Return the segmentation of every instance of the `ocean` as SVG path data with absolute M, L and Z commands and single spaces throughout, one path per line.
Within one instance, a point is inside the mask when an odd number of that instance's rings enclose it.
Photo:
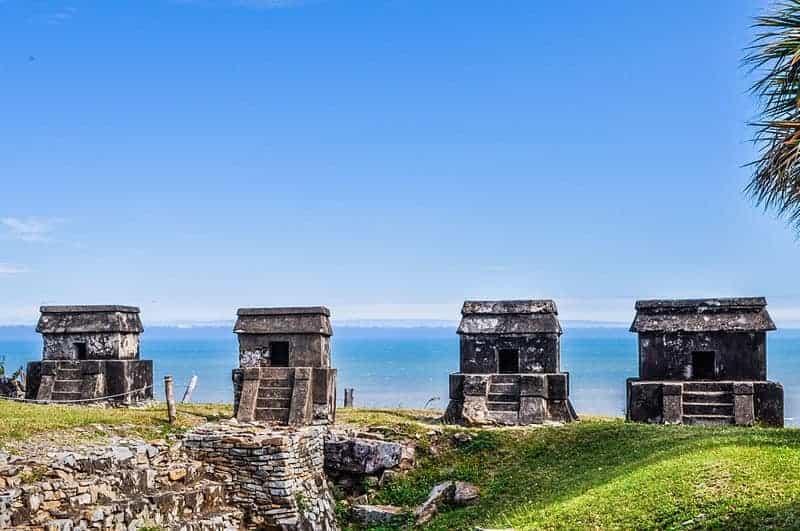
M 355 405 L 362 407 L 446 408 L 448 398 L 448 374 L 458 369 L 458 337 L 452 328 L 368 328 L 336 327 L 333 339 L 333 364 L 338 370 L 338 399 L 341 404 L 344 388 L 355 388 Z M 623 328 L 567 328 L 562 338 L 562 370 L 570 372 L 570 395 L 578 414 L 624 416 L 625 379 L 637 374 L 636 336 Z M 156 397 L 163 397 L 163 376 L 169 374 L 175 378 L 178 396 L 193 374 L 199 377 L 193 397 L 194 402 L 232 402 L 231 370 L 238 364 L 236 338 L 229 328 L 171 328 L 151 327 L 142 335 L 141 357 L 154 360 Z M 768 378 L 784 384 L 786 425 L 800 425 L 800 330 L 781 330 L 768 334 Z M 0 328 L 0 356 L 4 356 L 7 372 L 41 357 L 41 340 L 28 327 Z

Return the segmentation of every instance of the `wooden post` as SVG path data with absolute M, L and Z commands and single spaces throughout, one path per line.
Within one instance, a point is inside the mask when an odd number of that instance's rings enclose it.
M 176 409 L 174 397 L 173 382 L 172 376 L 168 375 L 164 377 L 165 390 L 167 406 L 168 418 L 170 424 L 174 424 L 176 419 Z
M 192 394 L 196 386 L 198 377 L 196 375 L 192 375 L 182 398 L 181 403 L 190 402 Z
M 344 397 L 344 408 L 352 408 L 354 401 L 354 388 L 345 388 Z

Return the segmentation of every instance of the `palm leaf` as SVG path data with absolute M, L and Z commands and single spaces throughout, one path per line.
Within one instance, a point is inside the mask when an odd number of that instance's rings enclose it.
M 752 178 L 746 189 L 757 204 L 785 218 L 800 233 L 800 0 L 784 0 L 774 6 L 772 13 L 756 19 L 754 26 L 757 32 L 745 58 L 745 62 L 757 77 L 750 90 L 759 98 L 759 120 L 752 124 L 755 128 L 754 142 L 757 146 L 757 158 L 749 164 L 753 172 Z

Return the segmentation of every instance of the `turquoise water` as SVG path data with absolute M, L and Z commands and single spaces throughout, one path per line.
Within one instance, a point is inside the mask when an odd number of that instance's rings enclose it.
M 442 328 L 384 329 L 361 329 L 340 327 L 336 329 L 333 344 L 334 366 L 339 369 L 338 389 L 341 402 L 344 387 L 354 387 L 356 404 L 360 406 L 445 407 L 447 402 L 448 374 L 458 369 L 458 340 L 454 330 Z M 625 379 L 637 373 L 636 336 L 621 328 L 574 328 L 567 330 L 562 338 L 562 368 L 571 373 L 571 397 L 578 413 L 619 416 L 624 415 Z M 227 329 L 196 329 L 186 330 L 148 329 L 142 338 L 142 358 L 155 360 L 156 396 L 163 396 L 162 383 L 164 374 L 171 374 L 181 386 L 195 373 L 199 378 L 193 400 L 201 402 L 231 402 L 230 372 L 238 363 L 235 336 Z M 800 425 L 800 330 L 782 330 L 769 335 L 768 368 L 769 378 L 783 383 L 785 391 L 785 413 L 789 424 Z M 41 357 L 41 342 L 33 332 L 0 335 L 0 355 L 5 356 L 8 370 Z

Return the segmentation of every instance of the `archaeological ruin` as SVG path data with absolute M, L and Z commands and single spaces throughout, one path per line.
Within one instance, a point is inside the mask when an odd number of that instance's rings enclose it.
M 724 299 L 672 300 L 645 300 L 636 302 L 636 315 L 630 331 L 638 333 L 639 355 L 639 377 L 627 380 L 626 416 L 629 421 L 676 424 L 722 424 L 783 426 L 783 389 L 780 383 L 767 381 L 767 351 L 766 332 L 777 329 L 766 309 L 765 298 L 729 298 Z
M 237 310 L 238 317 L 234 329 L 239 341 L 239 368 L 233 371 L 235 416 L 240 421 L 267 421 L 296 426 L 333 423 L 335 417 L 336 369 L 331 368 L 331 355 L 330 340 L 332 333 L 329 310 L 324 307 L 295 307 L 291 308 L 244 308 Z
M 104 401 L 121 404 L 133 404 L 153 397 L 153 361 L 139 359 L 139 336 L 143 330 L 139 315 L 139 308 L 113 305 L 109 306 L 43 306 L 37 328 L 43 339 L 43 360 L 28 363 L 26 397 L 42 401 L 63 402 L 67 401 L 96 402 Z
M 560 371 L 560 337 L 562 333 L 555 303 L 551 300 L 524 300 L 520 301 L 465 301 L 462 310 L 462 319 L 458 328 L 460 339 L 460 371 L 450 375 L 450 402 L 445 416 L 448 421 L 470 424 L 491 424 L 522 425 L 549 422 L 568 422 L 578 419 L 569 400 L 569 374 Z

